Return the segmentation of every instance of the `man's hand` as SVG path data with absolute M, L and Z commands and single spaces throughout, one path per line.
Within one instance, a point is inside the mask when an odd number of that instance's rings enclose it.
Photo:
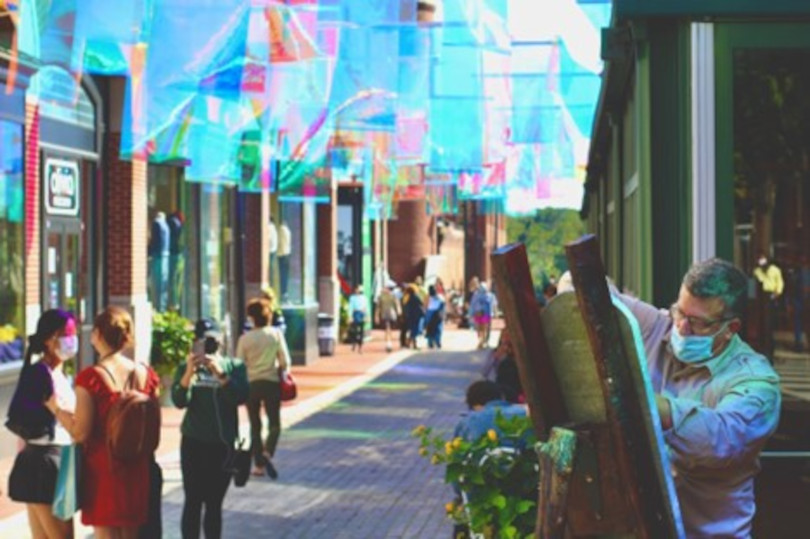
M 661 426 L 664 431 L 668 430 L 672 428 L 671 406 L 668 399 L 660 395 L 656 395 L 655 398 L 656 404 L 661 421 Z

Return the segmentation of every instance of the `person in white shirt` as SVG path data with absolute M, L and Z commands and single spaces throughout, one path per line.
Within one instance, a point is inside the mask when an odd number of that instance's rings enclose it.
M 350 340 L 353 352 L 357 348 L 361 354 L 364 338 L 365 324 L 369 310 L 368 301 L 364 293 L 362 285 L 357 285 L 355 292 L 349 299 L 349 312 L 351 317 Z
M 277 478 L 277 472 L 272 462 L 281 431 L 281 396 L 280 371 L 286 370 L 290 364 L 290 356 L 284 335 L 278 328 L 271 325 L 271 307 L 266 299 L 254 299 L 249 302 L 246 313 L 254 328 L 241 336 L 237 343 L 236 356 L 245 363 L 249 381 L 248 412 L 251 428 L 251 447 L 254 463 L 253 475 L 267 475 L 273 479 Z M 262 424 L 260 415 L 262 404 L 268 417 L 269 431 L 266 441 L 262 443 L 261 433 Z

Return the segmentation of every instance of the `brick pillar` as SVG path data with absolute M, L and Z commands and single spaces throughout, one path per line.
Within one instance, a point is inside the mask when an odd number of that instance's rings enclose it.
M 135 157 L 130 161 L 120 160 L 121 132 L 105 133 L 106 180 L 107 200 L 106 225 L 106 262 L 107 288 L 109 303 L 129 310 L 135 322 L 135 341 L 134 358 L 143 361 L 148 361 L 151 343 L 152 309 L 147 293 L 147 246 L 150 227 L 147 216 L 147 165 L 145 160 Z
M 40 169 L 39 134 L 39 116 L 38 105 L 33 102 L 26 102 L 25 117 L 25 295 L 25 334 L 31 334 L 35 332 L 38 319 L 41 313 L 41 227 L 40 204 L 41 192 Z
M 336 265 L 337 255 L 336 233 L 337 229 L 337 190 L 333 186 L 329 204 L 319 204 L 316 209 L 317 213 L 317 263 L 319 311 L 333 316 L 337 324 L 339 316 L 340 300 L 340 291 Z
M 418 200 L 404 200 L 399 203 L 397 209 L 397 218 L 388 222 L 388 270 L 392 279 L 398 282 L 411 282 L 417 275 L 421 275 L 424 271 L 424 260 L 432 253 L 435 246 L 433 220 L 427 213 L 426 199 Z
M 262 288 L 268 286 L 269 264 L 269 234 L 268 230 L 269 224 L 269 193 L 238 195 L 245 197 L 244 204 L 244 236 L 243 251 L 244 257 L 245 295 L 246 301 L 258 296 Z

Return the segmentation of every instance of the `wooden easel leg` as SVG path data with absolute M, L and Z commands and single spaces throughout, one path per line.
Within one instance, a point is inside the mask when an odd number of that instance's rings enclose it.
M 566 518 L 566 506 L 570 483 L 574 465 L 577 446 L 577 434 L 573 431 L 562 428 L 554 427 L 551 431 L 549 441 L 538 444 L 539 468 L 539 476 L 538 515 L 535 534 L 538 539 L 561 539 L 565 536 Z

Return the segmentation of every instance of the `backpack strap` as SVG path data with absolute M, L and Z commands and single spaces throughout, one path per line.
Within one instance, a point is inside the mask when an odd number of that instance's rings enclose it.
M 112 374 L 111 371 L 106 368 L 106 367 L 99 363 L 96 367 L 99 367 L 109 376 L 112 381 L 113 385 L 114 388 L 117 389 L 117 382 L 115 378 Z

